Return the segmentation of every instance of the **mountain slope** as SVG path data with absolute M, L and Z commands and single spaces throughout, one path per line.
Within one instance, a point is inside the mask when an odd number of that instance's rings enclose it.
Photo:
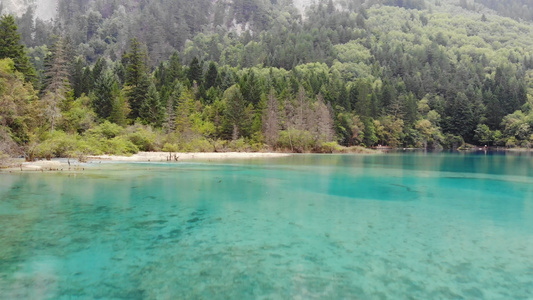
M 314 5 L 298 1 L 297 6 L 307 6 L 304 14 L 289 1 L 242 0 L 228 1 L 143 1 L 123 0 L 112 2 L 100 0 L 72 1 L 59 1 L 58 20 L 31 27 L 31 16 L 18 18 L 23 40 L 30 47 L 30 55 L 41 74 L 41 96 L 46 98 L 54 59 L 60 49 L 68 58 L 65 67 L 72 90 L 57 99 L 77 99 L 95 113 L 94 125 L 77 125 L 75 134 L 94 137 L 93 126 L 108 126 L 106 121 L 129 127 L 128 139 L 142 149 L 162 149 L 166 143 L 169 149 L 216 149 L 218 141 L 229 141 L 221 144 L 256 148 L 266 147 L 306 151 L 331 151 L 331 144 L 404 147 L 449 148 L 461 146 L 464 142 L 491 145 L 528 147 L 533 141 L 532 87 L 533 69 L 533 28 L 531 24 L 500 16 L 479 3 L 441 0 L 431 1 L 320 1 Z M 149 147 L 133 134 L 138 130 L 158 136 Z M 62 118 L 73 114 L 65 103 Z M 55 34 L 63 36 L 57 45 Z M 65 123 L 62 131 L 72 130 Z

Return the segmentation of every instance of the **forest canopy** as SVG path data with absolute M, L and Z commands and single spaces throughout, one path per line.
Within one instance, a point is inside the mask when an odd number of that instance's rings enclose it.
M 502 1 L 426 0 L 319 1 L 301 11 L 288 0 L 179 1 L 87 0 L 72 1 L 60 0 L 54 20 L 37 19 L 32 7 L 19 16 L 3 15 L 0 21 L 0 126 L 1 152 L 13 155 L 24 154 L 27 158 L 132 153 L 141 150 L 185 151 L 270 150 L 331 152 L 342 146 L 377 146 L 431 148 L 456 148 L 466 144 L 514 147 L 529 147 L 533 141 L 532 83 L 533 53 L 533 29 L 526 1 L 508 0 L 512 5 L 498 5 Z

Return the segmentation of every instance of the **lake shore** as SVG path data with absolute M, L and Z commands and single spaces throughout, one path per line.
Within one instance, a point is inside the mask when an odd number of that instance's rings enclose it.
M 233 159 L 243 160 L 248 159 L 277 158 L 295 155 L 295 153 L 285 152 L 192 152 L 188 153 L 184 152 L 140 152 L 131 156 L 119 155 L 91 155 L 84 158 L 85 162 L 81 162 L 75 159 L 59 158 L 50 161 L 42 160 L 31 162 L 26 162 L 22 159 L 14 158 L 0 162 L 0 171 L 16 172 L 29 171 L 83 171 L 85 168 L 93 163 L 106 162 L 169 162 L 192 161 L 207 161 Z M 361 155 L 382 153 L 382 151 L 358 147 L 350 147 L 341 152 L 333 152 L 337 154 L 357 154 Z
M 144 162 L 155 162 L 178 161 L 205 160 L 236 159 L 272 158 L 281 157 L 286 157 L 292 155 L 288 153 L 263 152 L 198 152 L 192 153 L 148 152 L 139 152 L 139 153 L 129 156 L 100 155 L 87 157 L 87 161 L 109 161 Z
M 262 152 L 221 152 L 219 153 L 211 152 L 183 153 L 155 152 L 140 152 L 130 156 L 100 155 L 95 155 L 86 157 L 87 163 L 81 163 L 77 160 L 72 159 L 68 160 L 66 158 L 60 159 L 56 159 L 49 161 L 43 160 L 32 162 L 28 162 L 18 159 L 13 159 L 8 162 L 5 162 L 0 171 L 16 172 L 29 171 L 80 171 L 84 170 L 86 166 L 96 162 L 169 162 L 192 161 L 196 160 L 203 161 L 230 159 L 244 159 L 271 158 L 286 157 L 293 154 L 288 153 Z

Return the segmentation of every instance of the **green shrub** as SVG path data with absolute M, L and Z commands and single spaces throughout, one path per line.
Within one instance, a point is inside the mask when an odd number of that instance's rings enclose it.
M 36 151 L 35 153 L 36 157 L 50 159 L 56 157 L 67 157 L 77 148 L 79 135 L 68 135 L 62 131 L 58 130 L 51 134 L 41 143 L 36 147 Z
M 174 143 L 165 143 L 162 149 L 162 151 L 167 152 L 179 152 L 179 145 Z
M 250 146 L 251 151 L 254 152 L 261 152 L 267 150 L 267 148 L 265 144 L 260 142 L 252 142 Z
M 286 149 L 290 149 L 293 151 L 301 153 L 304 152 L 308 152 L 315 147 L 315 142 L 312 135 L 309 131 L 293 129 L 288 129 L 290 130 L 281 131 L 279 136 L 278 145 L 282 148 Z
M 206 139 L 200 138 L 202 139 L 195 139 L 188 143 L 187 144 L 190 152 L 209 152 L 213 151 L 213 146 Z
M 453 135 L 452 134 L 448 134 L 445 136 L 444 145 L 447 147 L 445 148 L 453 149 L 457 149 L 463 146 L 464 145 L 464 141 L 462 137 Z
M 319 147 L 316 150 L 316 152 L 325 153 L 335 153 L 340 152 L 342 147 L 336 142 L 323 142 L 325 143 L 321 143 Z
M 106 120 L 105 122 L 87 131 L 88 135 L 89 135 L 102 138 L 111 139 L 123 134 L 125 130 L 124 128 L 114 123 L 112 123 Z
M 515 136 L 508 138 L 505 145 L 509 148 L 513 148 L 517 146 L 519 142 L 518 141 Z
M 108 140 L 103 141 L 107 145 L 105 146 L 107 150 L 106 153 L 112 155 L 124 155 L 135 154 L 139 152 L 139 148 L 130 141 L 124 137 L 115 137 L 115 138 Z
M 152 131 L 149 127 L 140 126 L 135 128 L 133 132 L 127 134 L 127 139 L 137 146 L 140 151 L 155 151 L 156 145 L 157 134 Z
M 231 141 L 228 145 L 229 149 L 233 152 L 244 152 L 249 151 L 249 146 L 244 138 L 239 138 L 239 139 Z

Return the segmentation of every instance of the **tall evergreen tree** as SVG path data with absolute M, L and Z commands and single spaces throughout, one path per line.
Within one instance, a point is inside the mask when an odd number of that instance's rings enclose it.
M 130 109 L 123 92 L 119 87 L 118 82 L 114 82 L 112 89 L 112 97 L 111 99 L 112 103 L 111 108 L 111 112 L 109 118 L 110 121 L 115 123 L 121 126 L 125 126 L 127 123 L 127 117 L 130 113 Z
M 140 115 L 141 119 L 146 123 L 159 127 L 162 125 L 163 115 L 163 107 L 162 107 L 159 94 L 154 84 L 151 84 L 148 90 L 147 100 L 143 104 L 141 108 Z
M 232 133 L 231 135 L 233 140 L 237 139 L 241 136 L 242 132 L 244 111 L 245 111 L 245 103 L 242 95 L 240 89 L 239 85 L 235 85 L 226 90 L 224 96 L 227 106 L 226 113 L 226 117 L 229 123 L 232 128 Z
M 91 85 L 91 79 L 88 72 L 88 67 L 85 66 L 85 63 L 82 58 L 78 58 L 74 63 L 71 68 L 70 75 L 70 80 L 74 94 L 74 98 L 79 98 L 83 94 L 89 94 L 89 89 Z
M 454 134 L 463 137 L 467 141 L 472 141 L 473 136 L 476 125 L 474 122 L 474 116 L 471 105 L 468 100 L 465 94 L 461 92 L 459 92 L 452 103 L 450 103 L 449 109 L 449 116 L 447 121 L 448 130 Z
M 107 119 L 110 117 L 113 110 L 113 101 L 116 96 L 115 85 L 117 85 L 116 77 L 113 72 L 108 71 L 101 75 L 95 83 L 95 87 L 91 95 L 93 108 L 99 118 L 103 119 Z
M 132 38 L 129 51 L 123 58 L 126 63 L 126 78 L 125 85 L 127 86 L 126 91 L 126 96 L 128 100 L 131 111 L 130 114 L 130 118 L 135 119 L 139 118 L 141 115 L 141 109 L 144 103 L 147 99 L 148 93 L 149 83 L 146 66 L 147 53 L 142 48 L 137 38 Z
M 205 86 L 206 90 L 216 85 L 216 81 L 218 77 L 218 71 L 215 63 L 214 62 L 210 62 L 209 67 L 206 73 L 205 78 Z
M 23 74 L 27 82 L 32 82 L 35 86 L 37 78 L 35 70 L 31 64 L 25 52 L 25 48 L 23 44 L 21 44 L 21 37 L 17 30 L 17 26 L 15 23 L 15 18 L 11 15 L 5 15 L 0 18 L 0 59 L 6 58 L 10 58 L 14 61 L 15 69 Z
M 191 83 L 191 85 L 195 82 L 199 85 L 203 84 L 202 83 L 202 69 L 200 65 L 199 61 L 197 57 L 194 57 L 189 66 L 188 73 L 187 75 L 190 83 Z

